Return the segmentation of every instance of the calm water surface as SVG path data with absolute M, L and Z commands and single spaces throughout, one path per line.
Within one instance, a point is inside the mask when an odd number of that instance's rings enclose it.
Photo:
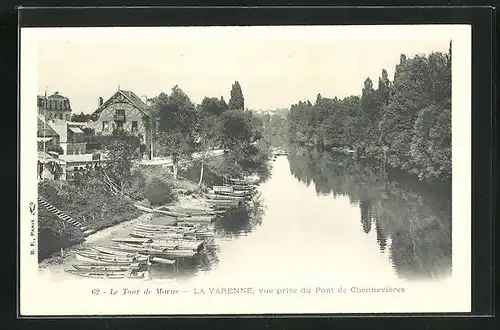
M 320 275 L 340 279 L 370 278 L 375 279 L 443 279 L 451 275 L 451 214 L 450 187 L 427 186 L 415 180 L 393 174 L 383 175 L 379 165 L 363 161 L 356 161 L 350 156 L 328 153 L 291 150 L 289 156 L 281 156 L 274 161 L 271 178 L 260 185 L 258 196 L 244 208 L 231 211 L 215 221 L 213 225 L 216 231 L 215 246 L 208 247 L 194 265 L 185 265 L 182 270 L 172 271 L 159 269 L 152 272 L 153 278 L 166 278 L 189 279 L 203 277 L 211 278 L 286 277 L 308 278 Z

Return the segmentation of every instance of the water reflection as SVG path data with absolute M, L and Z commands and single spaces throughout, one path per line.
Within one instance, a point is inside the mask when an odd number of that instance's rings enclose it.
M 307 186 L 314 185 L 318 195 L 348 196 L 351 204 L 359 207 L 360 230 L 367 234 L 375 230 L 380 252 L 388 252 L 393 266 L 399 277 L 407 279 L 428 278 L 440 278 L 451 274 L 452 259 L 451 234 L 451 187 L 449 183 L 438 186 L 428 186 L 412 178 L 395 172 L 384 174 L 380 165 L 366 160 L 357 160 L 349 155 L 303 150 L 290 148 L 288 156 L 292 175 Z
M 241 235 L 245 235 L 249 233 L 257 226 L 261 225 L 263 216 L 265 214 L 265 210 L 260 198 L 257 194 L 253 199 L 240 208 L 235 209 L 231 209 L 221 215 L 221 217 L 215 221 L 214 226 L 217 236 L 223 238 L 234 238 Z

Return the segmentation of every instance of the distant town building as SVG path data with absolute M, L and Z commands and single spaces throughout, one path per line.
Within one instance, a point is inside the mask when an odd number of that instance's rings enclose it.
M 148 102 L 142 99 L 133 92 L 119 89 L 117 92 L 104 102 L 102 97 L 98 97 L 98 107 L 93 114 L 96 119 L 93 124 L 96 135 L 102 135 L 107 136 L 112 135 L 116 132 L 123 131 L 140 138 L 141 142 L 145 147 L 148 155 L 150 151 L 151 137 L 151 126 Z
M 57 133 L 47 122 L 41 115 L 38 115 L 37 134 L 38 151 L 56 151 L 60 147 L 59 140 L 59 136 Z
M 42 95 L 38 95 L 37 98 L 38 113 L 44 117 L 48 119 L 70 120 L 72 111 L 69 99 L 65 96 L 61 95 L 57 91 L 51 95 L 46 98 Z
M 45 120 L 40 115 L 38 118 L 38 130 L 37 134 L 38 148 L 39 151 L 54 151 L 60 154 L 65 155 L 86 154 L 86 149 L 85 134 L 83 130 L 87 123 L 71 122 L 59 119 Z

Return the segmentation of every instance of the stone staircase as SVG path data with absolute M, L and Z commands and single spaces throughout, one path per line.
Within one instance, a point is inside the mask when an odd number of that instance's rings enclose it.
M 64 212 L 62 212 L 44 200 L 40 198 L 38 198 L 38 204 L 43 206 L 49 211 L 54 214 L 59 218 L 64 221 L 76 227 L 82 231 L 85 237 L 95 232 L 94 230 L 85 226 L 81 223 L 75 220 Z

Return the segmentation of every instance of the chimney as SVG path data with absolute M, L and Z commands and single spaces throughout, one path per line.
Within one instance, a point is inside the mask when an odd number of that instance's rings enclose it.
M 103 102 L 103 98 L 102 97 L 98 97 L 98 107 L 102 106 Z

